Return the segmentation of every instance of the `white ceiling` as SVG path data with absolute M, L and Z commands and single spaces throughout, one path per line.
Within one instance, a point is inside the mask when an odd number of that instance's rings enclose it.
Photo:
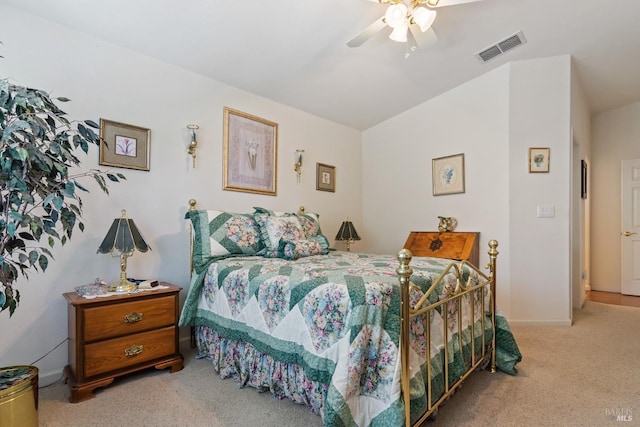
M 439 8 L 434 28 L 439 38 L 438 44 L 428 49 L 412 52 L 406 59 L 407 46 L 387 39 L 390 30 L 384 30 L 359 48 L 348 48 L 346 43 L 384 13 L 385 6 L 366 0 L 226 0 L 0 0 L 0 5 L 9 5 L 116 44 L 310 113 L 358 129 L 366 129 L 509 61 L 567 54 L 572 55 L 594 113 L 640 101 L 640 0 L 489 0 Z M 521 30 L 528 42 L 483 65 L 474 54 Z

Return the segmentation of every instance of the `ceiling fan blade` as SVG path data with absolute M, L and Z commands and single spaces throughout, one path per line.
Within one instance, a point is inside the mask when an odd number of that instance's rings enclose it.
M 436 5 L 431 4 L 437 2 L 434 0 L 424 0 L 420 3 L 426 4 L 430 7 L 435 8 L 450 6 L 467 3 L 477 2 L 480 1 L 484 1 L 482 0 L 438 0 Z
M 355 37 L 347 43 L 347 46 L 352 47 L 356 47 L 360 46 L 368 40 L 374 35 L 385 27 L 386 27 L 383 16 L 367 27 Z
M 419 50 L 420 49 L 425 49 L 432 46 L 436 44 L 438 40 L 438 38 L 433 29 L 434 28 L 430 28 L 424 32 L 421 31 L 419 26 L 415 24 L 411 24 L 409 28 Z

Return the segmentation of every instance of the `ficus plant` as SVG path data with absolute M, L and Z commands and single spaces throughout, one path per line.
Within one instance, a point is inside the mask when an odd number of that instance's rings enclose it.
M 0 308 L 0 313 L 8 309 L 10 318 L 20 303 L 20 293 L 14 284 L 21 274 L 26 279 L 32 271 L 44 272 L 53 258 L 52 251 L 56 241 L 63 245 L 71 238 L 75 229 L 84 230 L 82 219 L 83 203 L 78 193 L 89 191 L 79 182 L 80 178 L 93 177 L 103 192 L 109 194 L 108 183 L 126 179 L 122 174 L 94 169 L 74 174 L 80 164 L 77 154 L 80 150 L 86 154 L 91 144 L 98 145 L 105 142 L 99 136 L 99 126 L 93 120 L 71 122 L 45 91 L 12 84 L 6 79 L 0 79 Z M 68 98 L 58 97 L 57 102 L 68 102 Z

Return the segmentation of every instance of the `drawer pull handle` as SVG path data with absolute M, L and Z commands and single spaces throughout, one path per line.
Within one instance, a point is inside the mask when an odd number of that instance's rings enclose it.
M 142 353 L 143 349 L 143 345 L 134 345 L 130 347 L 125 349 L 124 352 L 125 356 L 129 357 L 138 355 L 138 354 Z
M 135 323 L 141 321 L 143 318 L 143 313 L 132 312 L 131 314 L 124 316 L 124 319 L 125 323 Z

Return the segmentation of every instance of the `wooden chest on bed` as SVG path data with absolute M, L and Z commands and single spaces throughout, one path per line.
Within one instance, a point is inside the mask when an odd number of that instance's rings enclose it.
M 414 256 L 428 257 L 447 258 L 457 260 L 467 260 L 474 265 L 478 267 L 479 257 L 479 232 L 438 232 L 412 231 L 409 235 L 403 247 L 409 249 Z

